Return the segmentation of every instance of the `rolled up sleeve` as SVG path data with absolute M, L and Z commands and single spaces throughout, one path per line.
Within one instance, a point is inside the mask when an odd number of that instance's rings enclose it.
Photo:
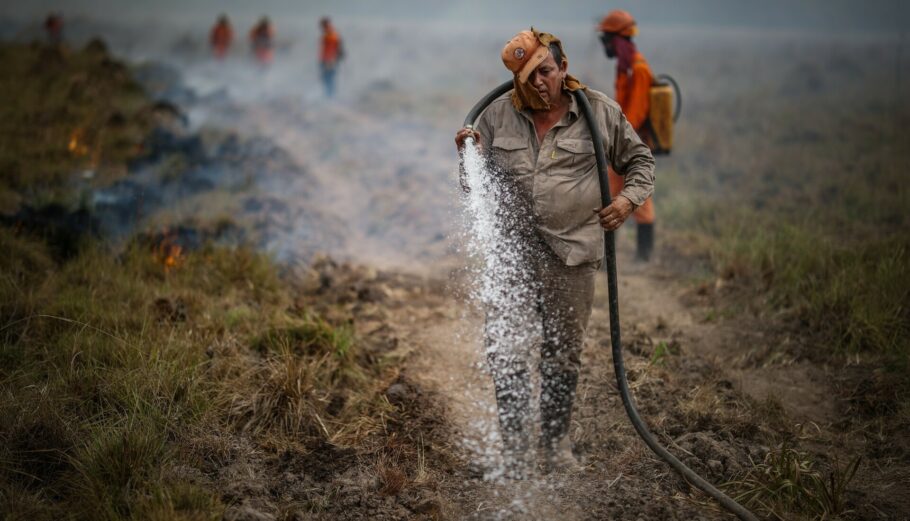
M 623 188 L 618 195 L 622 195 L 630 200 L 634 205 L 639 206 L 653 195 L 655 178 L 654 172 L 655 162 L 652 154 L 647 145 L 642 142 L 637 133 L 622 113 L 607 106 L 606 110 L 613 113 L 607 114 L 603 121 L 612 123 L 612 128 L 606 128 L 608 160 L 615 172 L 624 177 Z

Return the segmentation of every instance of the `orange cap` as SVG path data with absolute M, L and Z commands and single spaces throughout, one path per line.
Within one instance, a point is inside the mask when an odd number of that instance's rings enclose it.
M 508 69 L 516 75 L 521 83 L 526 83 L 529 76 L 549 55 L 549 47 L 541 44 L 534 32 L 530 30 L 525 30 L 513 37 L 504 47 L 501 55 L 503 62 Z
M 599 27 L 600 31 L 615 34 L 622 36 L 631 37 L 636 35 L 638 31 L 636 22 L 629 12 L 622 10 L 612 10 L 607 16 L 603 18 Z

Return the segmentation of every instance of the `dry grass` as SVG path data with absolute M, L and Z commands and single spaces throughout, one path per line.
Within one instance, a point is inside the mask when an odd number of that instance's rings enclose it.
M 378 483 L 379 493 L 386 496 L 395 496 L 401 493 L 410 481 L 404 467 L 399 463 L 397 455 L 393 457 L 387 454 L 381 454 L 375 466 Z
M 758 308 L 788 312 L 815 340 L 811 353 L 825 359 L 848 352 L 884 353 L 906 364 L 910 335 L 907 301 L 910 295 L 910 193 L 905 177 L 910 165 L 909 104 L 893 90 L 893 64 L 857 47 L 834 50 L 806 49 L 803 64 L 792 63 L 794 73 L 768 78 L 765 86 L 754 85 L 709 104 L 681 124 L 679 154 L 663 163 L 659 174 L 659 204 L 666 228 L 672 228 L 684 251 L 706 256 L 715 274 L 763 305 Z M 799 85 L 795 79 L 811 68 L 817 80 L 816 85 Z M 848 63 L 862 74 L 846 74 L 842 64 Z M 758 103 L 773 91 L 773 102 Z M 783 64 L 793 58 L 777 56 Z
M 276 453 L 318 480 L 384 452 L 388 435 L 395 438 L 399 453 L 414 458 L 418 439 L 401 426 L 408 403 L 393 408 L 382 392 L 397 375 L 396 366 L 375 349 L 364 350 L 355 337 L 349 310 L 333 310 L 333 324 L 295 303 L 297 296 L 271 260 L 251 250 L 204 247 L 163 264 L 164 255 L 141 237 L 117 254 L 93 240 L 69 237 L 68 255 L 59 255 L 55 237 L 33 237 L 18 229 L 0 227 L 0 388 L 0 519 L 49 519 L 217 519 L 238 500 L 221 489 L 220 471 L 232 465 L 261 470 Z M 123 174 L 125 161 L 136 156 L 155 115 L 125 67 L 97 46 L 81 51 L 32 46 L 3 45 L 0 52 L 9 73 L 0 83 L 0 97 L 17 102 L 2 106 L 0 158 L 0 213 L 55 202 L 70 207 L 79 202 L 70 177 L 86 168 L 96 171 L 92 183 L 105 183 Z M 272 510 L 291 512 L 300 501 L 305 511 L 338 508 L 330 491 L 321 496 L 308 493 Z M 283 467 L 260 477 L 263 492 L 285 478 Z M 402 489 L 427 479 L 424 457 L 416 474 L 409 469 Z M 165 182 L 184 166 L 175 160 L 162 163 L 160 174 Z
M 70 179 L 81 171 L 92 170 L 96 175 L 93 182 L 104 183 L 124 174 L 125 161 L 141 153 L 141 143 L 150 128 L 149 101 L 124 64 L 115 60 L 96 45 L 80 50 L 36 44 L 30 45 L 2 44 L 0 48 L 0 59 L 5 65 L 6 73 L 0 83 L 0 99 L 6 100 L 0 108 L 0 170 L 4 174 L 0 182 L 0 211 L 12 213 L 22 203 L 38 206 L 52 202 L 61 202 L 67 205 L 78 203 L 79 192 L 73 189 Z
M 856 474 L 861 461 L 858 457 L 841 466 L 836 460 L 827 472 L 821 471 L 817 462 L 808 454 L 786 446 L 779 446 L 770 452 L 762 462 L 756 463 L 742 477 L 727 485 L 737 491 L 735 498 L 747 507 L 771 518 L 781 520 L 792 519 L 792 514 L 799 514 L 803 519 L 821 520 L 836 519 L 848 513 L 846 493 L 848 486 Z
M 702 380 L 677 401 L 675 411 L 689 432 L 701 431 L 728 432 L 741 439 L 759 440 L 763 441 L 786 438 L 791 438 L 797 434 L 792 423 L 779 400 L 771 396 L 760 401 L 744 395 L 735 389 L 733 384 L 720 373 L 710 372 L 702 376 Z
M 381 428 L 383 415 L 392 410 L 381 394 L 387 383 L 379 367 L 361 365 L 355 356 L 352 334 L 347 327 L 334 328 L 318 318 L 297 319 L 297 325 L 268 331 L 254 344 L 263 354 L 254 361 L 246 363 L 246 370 L 236 374 L 217 399 L 220 407 L 228 411 L 231 418 L 242 430 L 258 434 L 268 433 L 303 440 L 322 441 L 341 446 L 356 445 Z
M 231 448 L 200 442 L 195 433 L 214 429 L 246 436 L 263 446 L 299 447 L 301 455 L 322 446 L 357 447 L 383 431 L 388 416 L 396 411 L 381 394 L 393 374 L 375 357 L 361 356 L 350 326 L 336 327 L 292 305 L 292 296 L 268 260 L 249 251 L 207 248 L 186 255 L 177 267 L 167 268 L 138 245 L 119 257 L 90 245 L 64 264 L 55 264 L 44 244 L 1 228 L 0 243 L 14 254 L 0 259 L 1 364 L 0 373 L 0 518 L 58 519 L 62 516 L 96 519 L 209 519 L 219 517 L 222 509 L 218 492 L 168 473 L 177 462 L 231 460 Z
M 833 426 L 823 426 L 827 454 L 851 454 L 829 465 L 822 454 L 781 446 L 756 462 L 730 489 L 767 517 L 777 519 L 865 518 L 878 506 L 893 516 L 903 512 L 902 496 L 882 491 L 905 468 L 894 457 L 906 454 L 907 405 L 910 392 L 905 384 L 910 350 L 910 212 L 910 192 L 905 176 L 910 167 L 910 104 L 894 90 L 893 62 L 856 46 L 837 50 L 803 49 L 788 75 L 766 75 L 764 85 L 749 85 L 733 96 L 720 97 L 681 119 L 679 153 L 663 161 L 658 176 L 658 209 L 670 240 L 688 259 L 701 256 L 712 275 L 704 287 L 721 313 L 751 312 L 772 329 L 783 328 L 794 341 L 782 346 L 782 355 L 799 363 L 815 363 L 829 367 L 831 399 L 841 406 Z M 795 444 L 799 429 L 774 412 L 780 404 L 750 404 L 762 410 L 726 418 L 710 385 L 679 401 L 687 421 L 697 425 L 757 423 Z M 819 84 L 803 89 L 791 83 L 813 68 Z M 846 486 L 853 488 L 852 500 L 866 510 L 848 514 Z M 857 471 L 858 453 L 869 463 L 858 470 L 863 479 L 849 480 Z M 775 64 L 791 63 L 792 56 L 776 55 Z M 843 440 L 870 439 L 865 446 Z M 843 64 L 857 65 L 847 74 Z
M 724 278 L 759 287 L 766 294 L 768 303 L 775 308 L 788 310 L 806 322 L 823 346 L 834 352 L 869 352 L 905 356 L 910 336 L 910 315 L 905 303 L 910 296 L 910 237 L 905 235 L 880 238 L 865 238 L 847 237 L 843 240 L 828 236 L 824 230 L 773 222 L 757 215 L 741 215 L 731 212 L 730 230 L 722 231 L 722 239 L 713 255 L 714 262 Z

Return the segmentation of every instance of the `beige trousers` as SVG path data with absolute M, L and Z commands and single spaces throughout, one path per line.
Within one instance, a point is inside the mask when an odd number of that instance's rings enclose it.
M 488 345 L 488 361 L 493 377 L 498 409 L 501 433 L 506 453 L 522 453 L 528 449 L 531 428 L 529 420 L 531 392 L 529 362 L 533 349 L 540 349 L 540 363 L 541 389 L 540 396 L 541 446 L 553 448 L 565 437 L 568 431 L 580 366 L 580 357 L 585 333 L 592 308 L 596 273 L 601 261 L 568 267 L 543 241 L 538 240 L 527 256 L 524 275 L 514 282 L 528 285 L 529 314 L 511 325 L 516 328 L 533 327 L 539 332 L 540 343 L 536 345 L 519 340 L 522 345 Z M 497 309 L 488 309 L 487 314 L 488 340 L 491 324 L 503 325 L 503 317 L 496 317 Z M 523 339 L 523 335 L 517 333 L 516 338 Z

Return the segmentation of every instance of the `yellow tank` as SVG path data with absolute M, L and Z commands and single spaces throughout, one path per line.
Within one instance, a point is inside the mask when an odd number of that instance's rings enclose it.
M 654 145 L 653 152 L 657 154 L 669 154 L 673 145 L 674 113 L 674 88 L 668 83 L 655 83 L 650 89 L 650 99 L 649 120 L 653 131 Z

